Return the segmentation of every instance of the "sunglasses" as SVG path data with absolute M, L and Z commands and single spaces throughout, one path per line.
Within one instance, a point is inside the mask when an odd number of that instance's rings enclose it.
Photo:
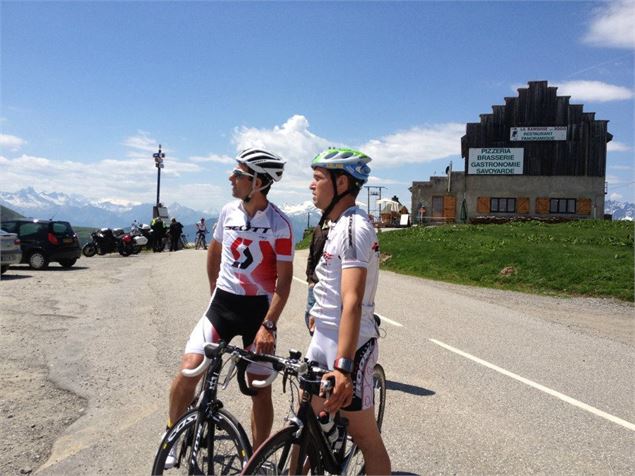
M 238 178 L 247 177 L 254 178 L 254 175 L 246 172 L 241 169 L 235 167 L 232 171 L 231 176 L 234 177 Z

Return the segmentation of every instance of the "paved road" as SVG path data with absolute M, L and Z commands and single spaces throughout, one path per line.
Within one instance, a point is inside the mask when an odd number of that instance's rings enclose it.
M 395 474 L 489 474 L 498 473 L 629 474 L 635 466 L 633 306 L 596 299 L 558 299 L 445 284 L 381 272 L 376 309 L 385 319 L 380 359 L 386 370 L 389 388 L 384 430 Z M 45 362 L 50 380 L 60 387 L 85 397 L 88 403 L 77 420 L 59 435 L 49 459 L 37 471 L 42 474 L 147 474 L 165 421 L 167 389 L 189 331 L 207 305 L 203 252 L 185 251 L 172 254 L 148 254 L 127 258 L 110 256 L 79 260 L 80 270 L 37 273 L 24 268 L 13 273 L 29 278 L 3 280 L 2 313 L 14 318 L 2 322 L 14 335 L 37 336 L 37 360 Z M 305 350 L 309 341 L 302 320 L 306 287 L 300 279 L 294 280 L 291 296 L 280 325 L 279 352 L 292 347 Z M 247 401 L 233 385 L 221 397 L 242 422 L 248 422 Z M 280 394 L 280 382 L 276 382 L 276 424 L 280 425 L 288 407 L 288 396 Z M 302 278 L 304 252 L 296 256 L 296 276 Z M 3 337 L 3 344 L 16 345 L 14 337 Z

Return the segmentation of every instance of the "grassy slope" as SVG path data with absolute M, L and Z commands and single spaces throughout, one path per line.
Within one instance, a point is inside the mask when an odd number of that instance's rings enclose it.
M 578 221 L 558 224 L 547 224 L 536 222 L 515 223 L 499 225 L 450 225 L 435 227 L 418 227 L 378 234 L 384 260 L 382 268 L 396 272 L 449 282 L 538 293 L 601 296 L 610 296 L 633 302 L 634 291 L 633 222 Z M 511 266 L 514 272 L 507 276 L 500 275 L 500 270 Z M 308 243 L 305 238 L 298 247 L 307 247 Z

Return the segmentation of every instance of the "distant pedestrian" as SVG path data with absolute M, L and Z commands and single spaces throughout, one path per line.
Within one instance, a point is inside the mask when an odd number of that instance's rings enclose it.
M 170 251 L 178 251 L 178 245 L 183 229 L 183 225 L 174 218 L 172 218 L 171 223 L 169 227 L 170 241 Z
M 163 251 L 164 245 L 163 239 L 164 239 L 166 231 L 164 223 L 160 217 L 155 217 L 152 221 L 151 226 L 153 233 L 153 252 L 159 252 Z

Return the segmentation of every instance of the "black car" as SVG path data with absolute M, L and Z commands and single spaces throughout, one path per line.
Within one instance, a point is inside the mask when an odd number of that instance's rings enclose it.
M 81 250 L 77 236 L 68 222 L 60 221 L 29 219 L 17 219 L 4 221 L 0 224 L 0 228 L 7 232 L 17 234 L 20 241 L 22 252 L 22 263 L 27 263 L 34 269 L 45 269 L 50 262 L 58 262 L 63 268 L 69 268 L 73 266 L 81 255 Z

